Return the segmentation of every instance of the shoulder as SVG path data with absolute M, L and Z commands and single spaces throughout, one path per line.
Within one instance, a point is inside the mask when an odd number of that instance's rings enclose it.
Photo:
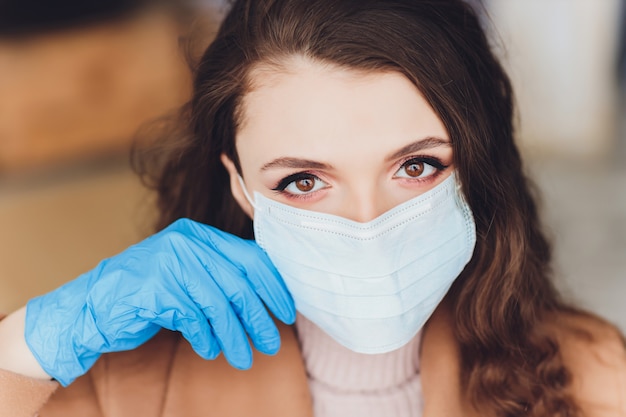
M 550 324 L 559 343 L 563 359 L 572 376 L 571 392 L 585 415 L 607 417 L 626 416 L 626 343 L 624 337 L 616 327 L 601 319 L 585 313 L 569 312 L 564 312 L 556 315 Z

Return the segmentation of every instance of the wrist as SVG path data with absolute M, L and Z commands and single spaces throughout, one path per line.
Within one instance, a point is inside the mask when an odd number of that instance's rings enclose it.
M 26 376 L 39 379 L 51 379 L 50 375 L 46 373 L 37 360 L 26 343 L 25 334 L 26 307 L 23 307 L 3 319 L 0 323 L 0 368 L 9 371 Z

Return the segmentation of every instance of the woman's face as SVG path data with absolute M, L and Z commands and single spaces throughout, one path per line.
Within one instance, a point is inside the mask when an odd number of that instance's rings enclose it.
M 414 85 L 399 72 L 359 72 L 300 58 L 290 60 L 283 70 L 257 68 L 252 75 L 253 89 L 243 97 L 241 124 L 236 136 L 236 145 L 245 184 L 250 195 L 255 191 L 277 201 L 300 208 L 337 215 L 360 222 L 369 221 L 396 206 L 431 189 L 448 177 L 452 170 L 453 153 L 449 137 L 442 123 Z M 248 215 L 253 216 L 253 209 L 244 196 L 233 163 L 223 156 L 223 161 L 230 174 L 233 195 Z

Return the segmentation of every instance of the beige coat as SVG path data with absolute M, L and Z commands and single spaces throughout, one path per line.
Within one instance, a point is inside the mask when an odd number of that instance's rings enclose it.
M 214 361 L 204 361 L 194 353 L 187 342 L 175 333 L 164 331 L 137 350 L 104 355 L 89 372 L 67 388 L 60 388 L 56 382 L 34 380 L 0 370 L 0 417 L 31 417 L 38 412 L 41 417 L 198 417 L 220 416 L 233 417 L 275 417 L 312 416 L 311 399 L 297 341 L 291 328 L 281 325 L 282 346 L 278 355 L 271 357 L 256 353 L 253 367 L 247 371 L 239 371 L 229 366 L 222 357 Z M 573 390 L 587 416 L 610 417 L 626 416 L 626 353 L 622 339 L 615 331 L 590 319 L 563 317 L 555 328 L 563 347 L 563 355 L 574 376 Z M 450 417 L 475 415 L 461 397 L 458 382 L 458 356 L 445 312 L 437 311 L 424 332 L 421 356 L 421 374 L 426 417 Z M 591 341 L 567 330 L 573 323 L 591 331 L 595 340 Z

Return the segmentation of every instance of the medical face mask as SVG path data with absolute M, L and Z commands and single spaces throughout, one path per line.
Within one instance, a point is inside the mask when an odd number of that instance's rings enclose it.
M 475 240 L 475 226 L 471 212 L 462 195 L 454 173 L 435 188 L 396 207 L 369 222 L 361 223 L 334 215 L 295 208 L 275 201 L 255 192 L 254 201 L 246 194 L 254 209 L 254 229 L 256 242 L 265 250 L 284 280 L 294 299 L 297 310 L 339 343 L 352 351 L 370 354 L 389 352 L 405 345 L 419 332 L 472 256 Z

